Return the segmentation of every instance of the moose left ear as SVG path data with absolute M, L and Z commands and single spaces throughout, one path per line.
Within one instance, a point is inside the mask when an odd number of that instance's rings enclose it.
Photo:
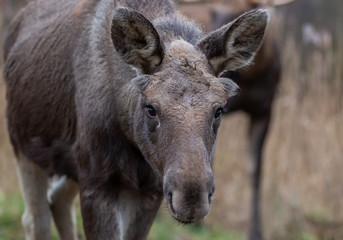
M 218 75 L 225 70 L 235 70 L 249 64 L 253 59 L 262 42 L 267 25 L 269 17 L 267 10 L 257 9 L 258 10 L 253 10 L 242 15 L 235 20 L 212 32 L 199 41 L 198 46 L 204 52 L 217 75 Z
M 151 22 L 138 12 L 129 8 L 121 7 L 114 11 L 111 32 L 113 44 L 119 55 L 125 62 L 141 70 L 142 73 L 147 74 L 152 73 L 155 69 L 162 61 L 164 53 L 163 47 L 159 35 Z

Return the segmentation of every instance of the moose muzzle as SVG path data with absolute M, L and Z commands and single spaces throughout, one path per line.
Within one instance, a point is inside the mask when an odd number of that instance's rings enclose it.
M 189 224 L 202 219 L 209 213 L 211 203 L 214 191 L 214 183 L 212 171 L 210 166 L 204 169 L 191 163 L 186 169 L 181 166 L 176 167 L 176 169 L 170 169 L 167 173 L 164 179 L 164 192 L 171 215 L 178 221 L 182 223 Z M 202 171 L 198 170 L 202 169 Z

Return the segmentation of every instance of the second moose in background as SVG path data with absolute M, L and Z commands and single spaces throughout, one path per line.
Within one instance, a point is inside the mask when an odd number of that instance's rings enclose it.
M 267 31 L 261 47 L 257 53 L 253 64 L 237 71 L 226 71 L 220 76 L 230 78 L 240 86 L 240 93 L 225 105 L 222 113 L 229 114 L 240 110 L 248 114 L 250 120 L 248 133 L 249 143 L 249 152 L 252 166 L 251 171 L 252 198 L 251 205 L 251 223 L 249 235 L 249 240 L 260 240 L 264 239 L 262 227 L 260 199 L 261 199 L 261 187 L 263 159 L 263 150 L 271 119 L 274 97 L 280 80 L 281 72 L 281 59 L 280 50 L 275 37 L 270 31 Z M 293 0 L 239 0 L 234 1 L 224 1 L 225 7 L 218 8 L 214 8 L 211 13 L 211 30 L 214 30 L 230 22 L 236 18 L 241 14 L 252 9 L 269 6 L 280 6 L 292 2 Z

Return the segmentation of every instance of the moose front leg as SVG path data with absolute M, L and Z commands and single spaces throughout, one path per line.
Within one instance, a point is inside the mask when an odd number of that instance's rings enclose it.
M 161 203 L 162 199 L 162 194 L 158 193 L 138 194 L 134 192 L 130 191 L 123 191 L 120 195 L 118 203 L 118 210 L 120 213 L 120 227 L 123 238 L 121 239 L 130 240 L 142 240 L 146 239 L 154 219 Z
M 76 222 L 75 207 L 75 199 L 78 193 L 78 184 L 65 176 L 60 177 L 56 176 L 50 179 L 50 186 L 48 190 L 48 196 L 50 207 L 56 227 L 57 227 L 60 238 L 61 239 L 76 240 L 77 238 Z
M 262 169 L 263 157 L 262 157 L 265 140 L 268 130 L 270 119 L 270 110 L 267 113 L 259 115 L 252 115 L 250 121 L 249 137 L 250 145 L 250 154 L 252 167 L 251 170 L 252 197 L 252 204 L 251 223 L 250 235 L 249 240 L 260 240 L 264 239 L 263 234 L 261 220 L 261 213 L 260 215 L 261 208 L 260 203 L 261 193 Z
M 84 191 L 81 190 L 81 208 L 86 239 L 99 240 L 115 239 L 116 240 L 142 240 L 146 239 L 154 219 L 161 203 L 162 195 L 153 193 L 144 196 L 140 193 L 126 190 L 121 190 L 117 192 L 108 192 L 103 190 L 92 193 L 86 190 Z

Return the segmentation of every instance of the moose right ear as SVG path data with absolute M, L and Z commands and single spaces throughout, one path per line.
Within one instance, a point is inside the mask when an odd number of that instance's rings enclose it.
M 158 65 L 160 65 L 163 59 L 164 51 L 159 35 L 151 22 L 138 12 L 128 8 L 121 7 L 116 9 L 113 16 L 111 33 L 112 37 L 113 45 L 123 61 L 139 69 L 142 73 L 147 74 L 152 73 Z

